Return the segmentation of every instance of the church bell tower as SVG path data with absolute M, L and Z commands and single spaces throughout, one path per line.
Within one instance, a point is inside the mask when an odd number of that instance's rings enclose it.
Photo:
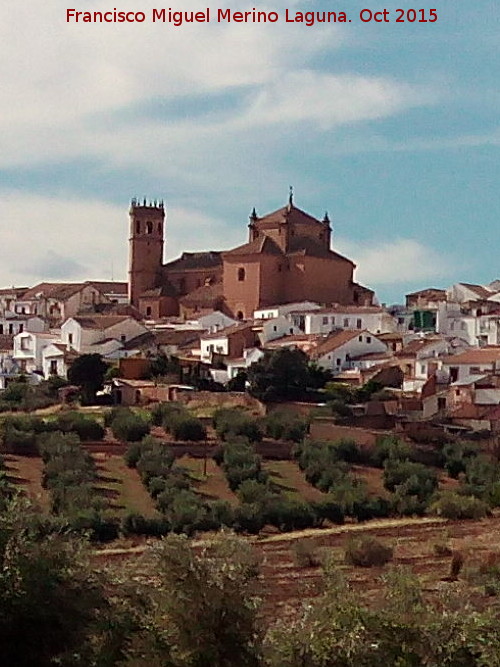
M 139 296 L 145 291 L 158 286 L 161 280 L 161 272 L 163 260 L 164 230 L 165 213 L 163 201 L 147 202 L 146 198 L 142 202 L 132 198 L 129 212 L 130 220 L 129 247 L 129 302 L 138 308 L 139 302 Z

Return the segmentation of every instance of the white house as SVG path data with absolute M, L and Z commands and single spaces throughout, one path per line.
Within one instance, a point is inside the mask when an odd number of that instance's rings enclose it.
M 309 311 L 322 308 L 319 304 L 309 301 L 305 301 L 301 302 L 297 302 L 270 306 L 256 310 L 253 314 L 254 319 L 270 319 L 288 315 L 293 312 L 300 312 Z
M 350 329 L 367 330 L 373 333 L 391 333 L 397 331 L 398 326 L 397 321 L 385 308 L 377 306 L 358 306 L 337 305 L 326 308 L 317 309 L 309 312 L 295 312 L 290 315 L 292 323 L 307 334 L 324 333 L 329 333 L 337 329 Z
M 97 344 L 102 345 L 106 340 L 113 339 L 123 344 L 147 332 L 146 328 L 136 320 L 129 316 L 88 315 L 72 317 L 64 322 L 61 328 L 61 340 L 66 346 L 80 353 L 102 352 L 94 346 Z
M 270 319 L 265 319 L 255 323 L 254 329 L 258 334 L 261 344 L 264 345 L 268 342 L 288 335 L 301 334 L 300 329 L 292 323 L 288 317 L 282 315 L 278 317 Z
M 13 358 L 22 372 L 31 373 L 43 373 L 43 361 L 42 353 L 45 348 L 55 342 L 59 341 L 60 335 L 58 330 L 53 332 L 23 332 L 14 336 L 14 349 Z
M 8 312 L 2 316 L 0 314 L 0 334 L 15 335 L 24 331 L 41 332 L 47 330 L 47 326 L 43 319 L 37 316 L 32 316 Z
M 332 371 L 334 374 L 352 368 L 352 359 L 370 353 L 387 353 L 387 347 L 370 332 L 365 330 L 358 331 L 348 330 L 343 330 L 331 334 L 318 342 L 317 346 L 312 349 L 309 355 L 321 368 Z
M 485 347 L 466 350 L 462 353 L 447 357 L 443 359 L 443 368 L 447 373 L 451 382 L 461 382 L 470 376 L 486 374 L 496 374 L 500 373 L 500 346 L 487 346 Z

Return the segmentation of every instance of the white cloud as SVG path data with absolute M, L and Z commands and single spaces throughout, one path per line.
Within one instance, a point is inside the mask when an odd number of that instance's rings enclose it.
M 31 285 L 44 280 L 65 281 L 96 279 L 110 279 L 112 273 L 117 280 L 127 280 L 128 216 L 126 208 L 112 205 L 99 201 L 83 201 L 75 199 L 61 199 L 12 192 L 1 192 L 2 208 L 0 259 L 0 285 Z M 230 228 L 222 221 L 213 219 L 196 210 L 174 207 L 167 210 L 165 257 L 172 260 L 183 251 L 229 248 L 244 242 L 246 231 L 245 220 L 241 225 Z
M 67 5 L 60 0 L 27 0 L 21 5 L 4 4 L 0 10 L 0 60 L 9 65 L 3 70 L 0 116 L 10 129 L 0 135 L 0 168 L 84 158 L 98 159 L 114 165 L 166 169 L 173 156 L 181 162 L 184 154 L 208 161 L 215 145 L 223 150 L 245 135 L 250 144 L 258 141 L 265 126 L 282 133 L 300 121 L 323 130 L 351 123 L 386 117 L 411 107 L 429 103 L 434 99 L 431 91 L 382 77 L 326 74 L 312 70 L 311 60 L 339 48 L 350 36 L 349 28 L 327 25 L 311 29 L 289 24 L 189 24 L 178 28 L 165 24 L 66 24 L 65 19 Z M 239 88 L 242 105 L 230 110 L 217 120 L 187 116 L 177 121 L 154 120 L 147 117 L 117 120 L 120 112 L 158 100 L 182 99 L 186 95 L 222 94 Z M 85 10 L 103 10 L 102 0 L 85 3 Z M 132 0 L 124 0 L 118 9 L 126 10 L 139 8 Z M 235 0 L 232 9 L 249 9 L 244 0 Z M 139 9 L 149 12 L 154 1 L 144 0 Z M 189 10 L 207 7 L 203 2 L 192 1 Z M 280 0 L 271 7 L 278 10 L 290 5 Z
M 365 285 L 395 285 L 415 281 L 427 282 L 436 279 L 445 278 L 453 273 L 453 266 L 449 257 L 442 254 L 436 250 L 416 240 L 407 238 L 401 238 L 382 243 L 356 244 L 350 241 L 339 239 L 336 244 L 339 251 L 353 259 L 357 265 L 356 279 Z

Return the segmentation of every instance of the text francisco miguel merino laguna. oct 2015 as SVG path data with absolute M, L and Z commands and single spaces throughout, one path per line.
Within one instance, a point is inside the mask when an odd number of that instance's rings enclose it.
M 155 8 L 147 11 L 122 11 L 116 8 L 104 11 L 82 11 L 72 8 L 66 9 L 66 23 L 163 23 L 179 27 L 185 24 L 200 23 L 301 23 L 308 26 L 326 23 L 351 23 L 353 19 L 365 23 L 433 23 L 438 20 L 437 9 L 417 8 L 398 8 L 391 10 L 380 8 L 375 9 L 365 8 L 351 15 L 344 11 L 304 11 L 288 9 L 277 11 L 263 11 L 253 8 L 247 11 L 235 11 L 229 8 L 207 9 L 195 11 L 180 11 L 169 8 Z

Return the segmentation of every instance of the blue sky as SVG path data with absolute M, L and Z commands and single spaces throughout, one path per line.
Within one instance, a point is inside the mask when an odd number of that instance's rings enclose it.
M 340 3 L 270 1 L 256 8 L 271 11 L 347 11 L 351 24 L 201 24 L 176 27 L 159 24 L 66 24 L 64 2 L 27 0 L 20 6 L 5 2 L 0 10 L 1 63 L 0 130 L 0 285 L 31 284 L 42 280 L 125 279 L 127 262 L 127 207 L 132 196 L 164 198 L 168 209 L 166 258 L 173 258 L 183 250 L 222 249 L 243 243 L 252 206 L 261 215 L 285 204 L 290 183 L 294 186 L 296 205 L 319 217 L 327 209 L 334 225 L 334 248 L 356 260 L 358 280 L 376 289 L 381 302 L 401 302 L 406 292 L 429 286 L 446 286 L 458 281 L 485 283 L 498 278 L 499 156 L 499 59 L 500 29 L 494 1 L 411 3 L 345 1 Z M 363 24 L 357 19 L 361 7 L 395 9 L 399 7 L 436 8 L 439 17 L 436 23 Z M 150 0 L 126 0 L 116 8 L 149 12 L 158 5 Z M 78 10 L 109 10 L 116 6 L 101 1 L 75 5 Z M 246 10 L 255 6 L 238 1 L 210 6 Z M 208 5 L 194 1 L 174 9 L 197 10 Z

